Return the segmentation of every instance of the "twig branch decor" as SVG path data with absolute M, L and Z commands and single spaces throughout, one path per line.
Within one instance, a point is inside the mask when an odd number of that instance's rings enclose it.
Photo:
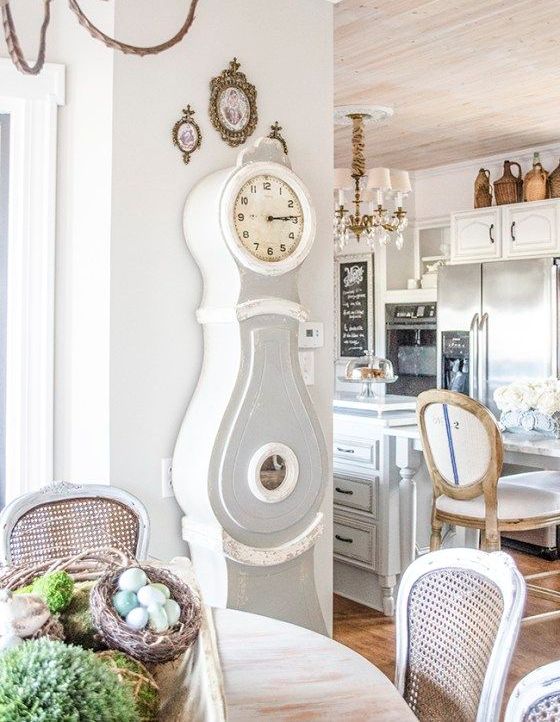
M 69 7 L 76 14 L 78 21 L 90 34 L 94 38 L 101 41 L 109 48 L 128 54 L 132 54 L 140 56 L 154 55 L 169 49 L 180 42 L 189 31 L 195 17 L 195 11 L 199 0 L 191 0 L 188 14 L 182 26 L 174 36 L 166 41 L 157 45 L 146 47 L 142 47 L 120 42 L 104 33 L 89 20 L 82 10 L 77 0 L 69 0 Z M 10 7 L 10 0 L 0 0 L 4 32 L 9 54 L 14 64 L 21 73 L 32 75 L 39 74 L 45 62 L 46 42 L 46 33 L 50 18 L 50 0 L 44 0 L 44 17 L 40 32 L 39 50 L 35 64 L 31 65 L 25 60 L 17 34 Z

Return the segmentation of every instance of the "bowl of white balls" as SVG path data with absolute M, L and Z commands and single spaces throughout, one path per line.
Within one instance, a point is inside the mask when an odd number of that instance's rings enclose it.
M 175 659 L 185 652 L 197 638 L 202 618 L 199 598 L 188 585 L 166 569 L 136 564 L 111 571 L 103 576 L 91 591 L 90 602 L 92 621 L 108 648 L 118 649 L 145 663 L 161 663 Z

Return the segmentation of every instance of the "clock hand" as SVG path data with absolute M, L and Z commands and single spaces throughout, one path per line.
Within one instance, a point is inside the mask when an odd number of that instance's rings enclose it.
M 291 215 L 293 216 L 283 216 L 279 217 L 269 216 L 267 217 L 267 221 L 279 220 L 283 221 L 287 221 L 299 218 L 299 216 L 295 215 Z

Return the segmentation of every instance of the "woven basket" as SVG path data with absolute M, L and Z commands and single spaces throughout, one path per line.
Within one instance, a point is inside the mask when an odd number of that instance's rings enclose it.
M 506 160 L 504 163 L 504 172 L 501 178 L 494 182 L 494 194 L 497 205 L 509 204 L 521 202 L 523 198 L 523 182 L 521 176 L 521 166 L 517 163 Z M 516 166 L 518 170 L 518 174 L 516 177 L 511 170 L 511 166 Z
M 191 588 L 166 569 L 142 565 L 138 565 L 146 574 L 151 582 L 160 582 L 168 587 L 172 598 L 179 604 L 181 611 L 179 622 L 175 627 L 160 634 L 148 629 L 137 631 L 129 628 L 113 607 L 112 598 L 118 588 L 118 577 L 129 565 L 108 573 L 101 578 L 91 592 L 91 611 L 93 623 L 108 647 L 120 650 L 143 663 L 162 663 L 174 660 L 183 654 L 197 639 L 202 619 L 200 601 Z
M 74 555 L 57 559 L 5 568 L 0 574 L 0 588 L 7 589 L 14 591 L 33 582 L 38 577 L 48 572 L 64 570 L 76 581 L 83 581 L 97 579 L 104 575 L 108 569 L 120 566 L 127 562 L 128 558 L 121 550 L 110 548 L 87 550 L 78 555 Z M 56 616 L 51 616 L 45 623 L 31 638 L 48 637 L 55 640 L 64 641 L 64 630 L 63 626 Z
M 550 174 L 548 177 L 549 195 L 550 198 L 560 198 L 560 163 Z

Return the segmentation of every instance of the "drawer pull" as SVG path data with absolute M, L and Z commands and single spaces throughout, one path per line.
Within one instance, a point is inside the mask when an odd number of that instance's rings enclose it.
M 511 225 L 510 234 L 511 232 L 511 238 L 514 243 L 516 240 L 515 232 L 514 231 L 516 224 L 516 223 L 514 220 Z
M 495 242 L 493 235 L 494 224 L 491 224 L 489 228 L 489 237 L 492 244 Z
M 345 543 L 353 543 L 353 539 L 349 538 L 342 537 L 336 533 L 335 538 L 338 540 Z
M 352 449 L 339 447 L 338 446 L 336 447 L 338 452 L 345 453 L 354 454 L 356 450 Z
M 335 487 L 336 492 L 343 494 L 349 495 L 353 495 L 355 493 L 351 490 L 345 489 L 343 489 L 339 487 Z

